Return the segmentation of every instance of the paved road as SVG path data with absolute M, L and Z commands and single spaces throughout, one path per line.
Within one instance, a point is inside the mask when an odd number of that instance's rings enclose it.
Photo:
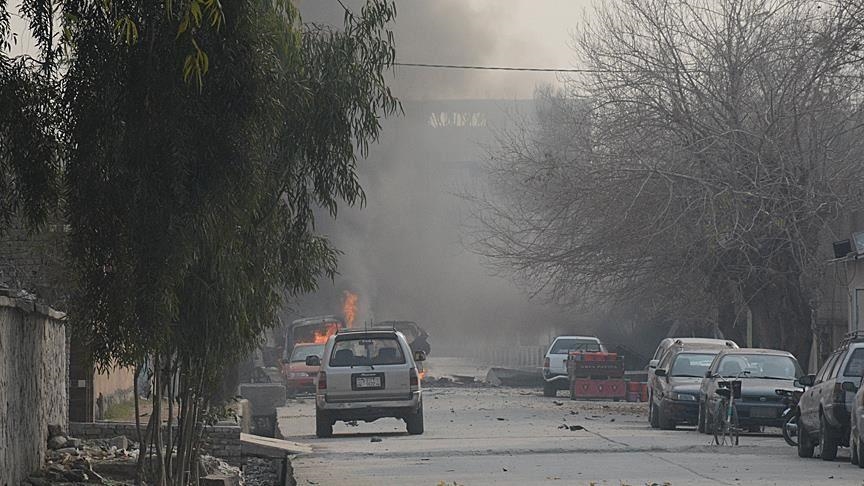
M 536 484 L 593 484 L 626 485 L 665 484 L 761 484 L 796 485 L 800 484 L 863 485 L 864 472 L 848 463 L 848 454 L 834 462 L 799 459 L 778 435 L 750 435 L 742 438 L 739 448 L 710 446 L 710 438 L 691 429 L 664 431 L 649 429 L 640 404 L 571 401 L 563 396 L 555 400 L 543 397 L 539 390 L 492 388 L 433 388 L 425 391 L 426 434 L 419 436 L 406 435 L 402 421 L 386 420 L 352 426 L 337 423 L 331 440 L 314 438 L 314 403 L 311 399 L 291 401 L 280 413 L 280 430 L 289 439 L 312 444 L 314 452 L 292 460 L 298 485 L 425 485 Z M 583 430 L 562 429 L 565 424 L 583 426 Z M 382 442 L 371 442 L 371 437 L 380 437 Z

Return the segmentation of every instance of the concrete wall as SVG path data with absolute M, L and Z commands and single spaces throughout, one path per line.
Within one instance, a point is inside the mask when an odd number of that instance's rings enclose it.
M 241 465 L 241 457 L 240 426 L 234 425 L 218 425 L 210 427 L 206 427 L 203 436 L 203 449 L 209 454 L 224 460 L 228 463 L 237 466 Z M 105 422 L 80 423 L 74 422 L 70 424 L 70 435 L 77 438 L 88 439 L 108 439 L 120 436 L 124 436 L 131 441 L 137 441 L 137 432 L 135 423 Z M 142 429 L 146 428 L 146 423 L 143 423 Z
M 42 466 L 45 458 L 48 424 L 59 424 L 65 429 L 67 425 L 67 369 L 65 328 L 60 320 L 64 315 L 28 300 L 9 298 L 9 292 L 0 292 L 0 486 L 17 486 L 32 472 Z
M 840 267 L 838 275 L 840 278 L 848 283 L 846 298 L 848 303 L 848 322 L 850 331 L 859 330 L 864 330 L 864 260 L 859 260 L 852 259 L 839 263 Z

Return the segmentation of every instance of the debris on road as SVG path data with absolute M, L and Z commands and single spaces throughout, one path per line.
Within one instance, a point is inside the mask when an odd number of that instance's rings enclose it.
M 381 437 L 375 436 L 370 439 L 370 442 L 375 443 L 382 442 L 383 439 Z
M 555 401 L 554 399 L 552 403 L 557 406 L 563 406 L 564 403 L 556 400 Z
M 459 387 L 477 388 L 489 386 L 488 384 L 477 380 L 474 376 L 462 375 L 454 375 L 452 376 L 442 376 L 438 377 L 428 376 L 423 379 L 423 386 L 427 388 L 442 388 Z
M 486 382 L 493 386 L 518 387 L 540 387 L 543 383 L 543 377 L 534 369 L 520 369 L 502 368 L 492 367 L 487 373 Z

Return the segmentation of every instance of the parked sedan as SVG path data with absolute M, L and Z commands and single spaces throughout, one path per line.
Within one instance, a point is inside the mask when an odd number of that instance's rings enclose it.
M 864 468 L 864 450 L 861 449 L 864 444 L 864 385 L 864 379 L 858 385 L 852 406 L 850 424 L 850 456 L 852 464 L 857 464 L 860 468 Z M 847 384 L 843 387 L 849 391 L 853 388 Z
M 286 388 L 286 393 L 292 397 L 299 393 L 315 393 L 315 382 L 319 370 L 319 366 L 310 366 L 305 363 L 308 356 L 316 356 L 320 357 L 323 353 L 324 348 L 324 344 L 302 343 L 304 344 L 298 344 L 294 347 L 290 360 L 283 361 L 283 366 L 282 371 L 284 384 Z
M 721 351 L 715 358 L 707 372 L 700 388 L 700 401 L 698 425 L 699 430 L 706 433 L 711 433 L 710 426 L 718 415 L 721 397 L 716 393 L 720 383 L 738 379 L 742 381 L 741 398 L 735 402 L 740 426 L 753 429 L 764 426 L 779 427 L 783 424 L 782 414 L 785 408 L 782 397 L 776 394 L 776 389 L 788 389 L 795 386 L 795 380 L 803 374 L 798 362 L 790 352 L 768 349 L 746 348 Z
M 654 373 L 657 378 L 655 388 L 652 393 L 651 410 L 652 417 L 656 417 L 656 421 L 653 425 L 665 430 L 672 430 L 679 424 L 695 425 L 698 418 L 698 409 L 700 385 L 705 374 L 720 349 L 700 349 L 678 348 L 663 359 Z
M 738 345 L 734 341 L 728 340 L 705 338 L 666 338 L 660 342 L 655 352 L 654 357 L 649 363 L 647 368 L 648 380 L 647 384 L 648 390 L 648 401 L 649 405 L 647 414 L 649 422 L 653 428 L 660 428 L 659 417 L 654 414 L 655 395 L 654 391 L 657 386 L 657 382 L 660 378 L 655 374 L 655 370 L 663 363 L 668 363 L 663 365 L 668 370 L 668 364 L 670 357 L 673 353 L 684 349 L 705 350 L 711 349 L 719 351 L 720 349 L 729 348 L 737 349 Z

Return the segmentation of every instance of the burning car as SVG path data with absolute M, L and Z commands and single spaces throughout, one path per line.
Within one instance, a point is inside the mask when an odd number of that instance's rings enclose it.
M 326 316 L 321 316 L 305 318 L 296 320 L 289 326 L 285 335 L 285 342 L 283 360 L 290 360 L 291 355 L 295 346 L 301 344 L 325 344 L 328 338 L 339 330 L 346 327 L 345 321 L 337 316 L 330 315 Z
M 402 333 L 406 339 L 412 352 L 423 351 L 427 356 L 430 351 L 430 346 L 428 340 L 429 335 L 427 331 L 421 327 L 414 321 L 407 321 L 392 320 L 388 321 L 380 321 L 373 327 L 380 328 L 393 329 Z

